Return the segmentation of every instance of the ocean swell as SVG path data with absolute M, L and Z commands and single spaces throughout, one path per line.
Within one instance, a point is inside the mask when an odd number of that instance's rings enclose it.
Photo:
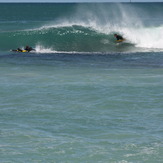
M 22 48 L 27 45 L 33 46 L 36 50 L 36 52 L 72 52 L 126 52 L 149 51 L 163 51 L 163 20 L 159 15 L 163 14 L 160 9 L 158 14 L 157 11 L 153 11 L 153 15 L 157 15 L 159 17 L 156 19 L 149 14 L 149 10 L 151 6 L 135 5 L 126 5 L 118 4 L 106 5 L 102 4 L 82 5 L 80 4 L 75 7 L 74 14 L 71 14 L 71 17 L 66 15 L 61 18 L 55 18 L 55 21 L 50 20 L 49 23 L 47 20 L 41 22 L 41 18 L 36 28 L 37 21 L 33 21 L 23 22 L 23 28 L 24 29 L 19 29 L 20 27 L 16 30 L 17 23 L 21 24 L 22 22 L 16 21 L 11 23 L 16 26 L 9 30 L 0 30 L 1 50 L 5 50 L 14 49 L 20 47 Z M 127 40 L 121 44 L 117 44 L 113 33 L 117 33 L 123 36 Z M 161 4 L 160 8 L 163 8 Z M 7 22 L 7 24 L 11 24 Z M 4 27 L 4 21 L 3 24 Z

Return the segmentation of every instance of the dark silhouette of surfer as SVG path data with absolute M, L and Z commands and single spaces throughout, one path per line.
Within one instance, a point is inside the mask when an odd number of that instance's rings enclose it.
M 33 50 L 35 50 L 31 47 L 30 47 L 27 45 L 24 50 L 28 51 L 29 52 Z
M 116 41 L 124 41 L 124 39 L 121 35 L 115 34 L 114 33 L 114 37 L 118 40 Z
M 13 50 L 11 51 L 20 52 L 28 52 L 36 50 L 31 47 L 27 45 L 24 49 L 25 50 L 23 50 L 19 48 L 15 49 L 17 50 Z

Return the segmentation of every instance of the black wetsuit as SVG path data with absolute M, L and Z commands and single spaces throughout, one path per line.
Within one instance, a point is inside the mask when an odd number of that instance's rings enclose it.
M 117 35 L 116 38 L 118 40 L 123 40 L 123 37 L 119 35 Z
M 25 46 L 27 47 L 23 50 L 27 50 L 29 52 L 33 50 L 35 50 L 31 47 Z

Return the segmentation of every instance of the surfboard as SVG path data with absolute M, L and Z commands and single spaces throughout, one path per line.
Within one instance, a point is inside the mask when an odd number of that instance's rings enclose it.
M 125 39 L 121 39 L 119 40 L 115 41 L 119 43 L 125 41 Z
M 15 49 L 16 50 L 11 50 L 9 51 L 16 52 L 25 53 L 29 53 L 35 51 L 34 49 L 30 51 L 25 50 L 21 50 Z
M 10 51 L 17 52 L 28 52 L 30 51 L 24 50 L 12 50 Z

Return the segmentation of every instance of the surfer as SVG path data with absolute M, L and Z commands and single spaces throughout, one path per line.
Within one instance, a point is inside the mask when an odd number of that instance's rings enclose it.
M 28 51 L 29 52 L 33 50 L 35 50 L 31 47 L 30 47 L 27 45 L 24 50 Z
M 124 39 L 121 35 L 115 34 L 114 35 L 114 36 L 117 40 L 119 42 L 124 41 Z
M 29 52 L 33 50 L 36 50 L 31 47 L 27 46 L 23 49 L 25 50 L 18 48 L 16 50 L 12 50 L 12 51 L 17 52 Z

